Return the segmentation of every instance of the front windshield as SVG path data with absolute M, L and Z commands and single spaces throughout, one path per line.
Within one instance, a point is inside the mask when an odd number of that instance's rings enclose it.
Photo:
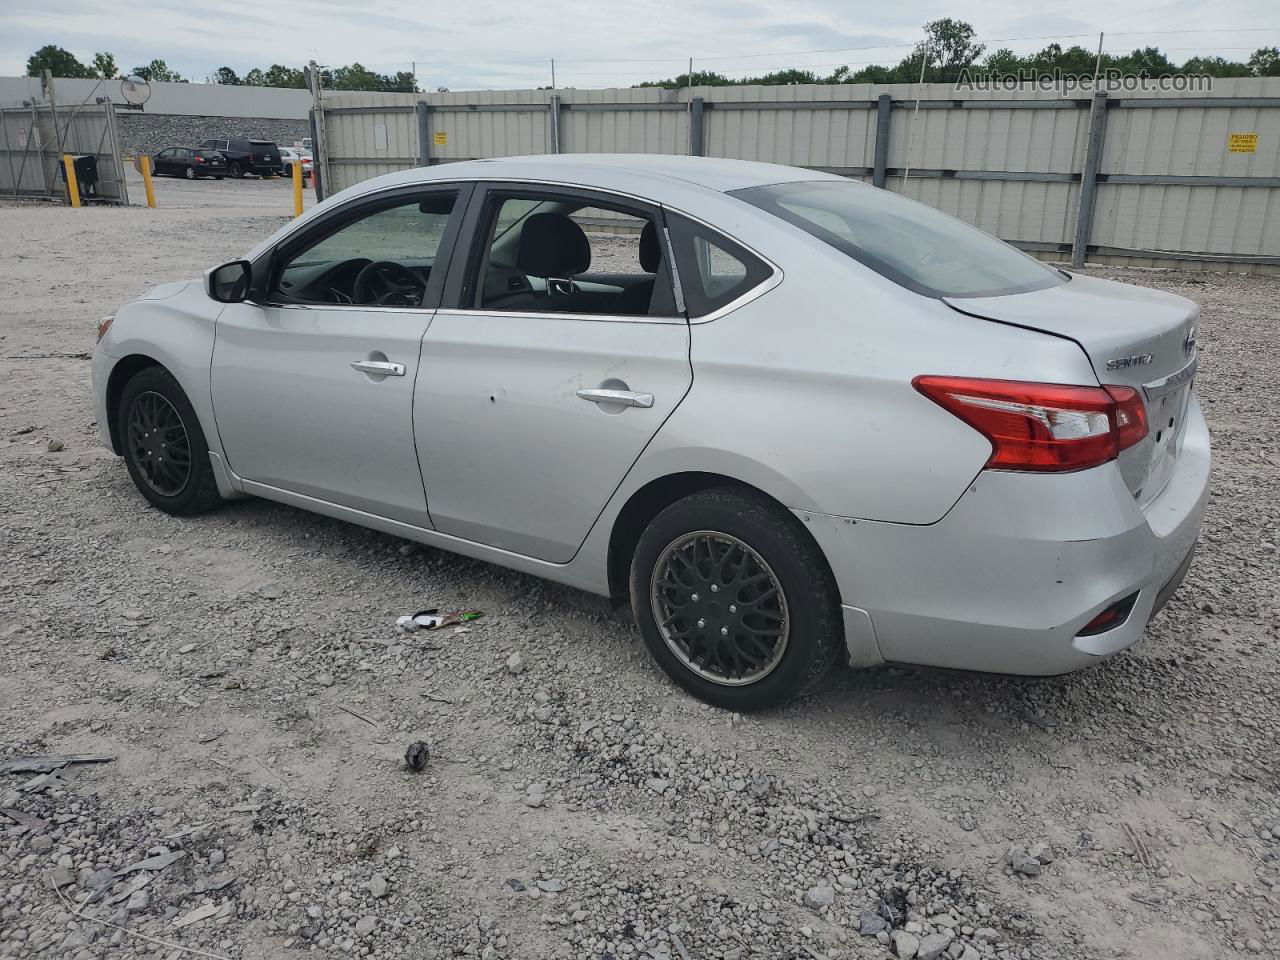
M 954 298 L 995 296 L 1039 290 L 1065 282 L 1063 275 L 991 235 L 929 207 L 886 190 L 850 181 L 827 180 L 785 183 L 737 190 L 731 194 L 780 218 L 820 239 L 896 283 L 925 296 Z

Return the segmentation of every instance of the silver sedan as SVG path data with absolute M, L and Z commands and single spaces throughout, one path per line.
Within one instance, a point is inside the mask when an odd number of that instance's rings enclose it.
M 121 455 L 141 494 L 162 511 L 188 515 L 245 495 L 268 498 L 629 602 L 651 653 L 672 679 L 706 701 L 739 711 L 768 707 L 808 691 L 841 657 L 856 666 L 893 662 L 1029 674 L 1056 674 L 1092 664 L 1133 644 L 1187 571 L 1207 496 L 1210 438 L 1195 394 L 1197 306 L 1176 296 L 1061 271 L 917 202 L 843 178 L 769 164 L 681 157 L 581 155 L 478 161 L 419 168 L 373 179 L 330 198 L 247 253 L 196 281 L 160 285 L 103 322 L 92 368 L 103 441 Z

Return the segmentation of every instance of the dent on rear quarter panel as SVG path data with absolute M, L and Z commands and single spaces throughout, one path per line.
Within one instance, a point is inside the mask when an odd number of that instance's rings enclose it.
M 210 365 L 213 352 L 215 322 L 224 305 L 208 299 L 199 281 L 192 281 L 177 293 L 162 299 L 138 299 L 117 310 L 105 349 L 117 360 L 133 355 L 149 356 L 168 369 L 182 387 L 196 412 L 211 450 L 221 456 L 222 450 L 218 437 L 210 394 Z
M 986 463 L 991 451 L 987 439 L 913 389 L 911 379 L 925 373 L 1069 383 L 1095 383 L 1087 358 L 1076 344 L 1060 338 L 964 316 L 941 303 L 906 291 L 799 231 L 794 235 L 757 238 L 757 247 L 781 265 L 786 277 L 776 289 L 713 322 L 692 324 L 693 388 L 659 434 L 645 459 L 673 450 L 711 447 L 758 464 L 757 474 L 786 478 L 778 488 L 765 490 L 791 508 L 833 515 L 911 524 L 935 523 L 954 505 Z M 710 469 L 691 462 L 684 469 Z

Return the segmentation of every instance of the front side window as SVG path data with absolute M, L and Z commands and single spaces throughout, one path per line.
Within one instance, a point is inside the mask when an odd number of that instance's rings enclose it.
M 849 181 L 830 180 L 786 183 L 735 190 L 731 194 L 780 218 L 827 243 L 895 283 L 928 297 L 989 297 L 1037 290 L 1064 283 L 1063 275 L 991 235 L 926 205 L 884 190 Z
M 317 303 L 413 307 L 421 306 L 446 229 L 456 206 L 457 194 L 451 191 L 426 195 L 381 206 L 287 254 L 285 263 L 276 275 L 272 298 L 278 302 Z
M 496 311 L 634 316 L 675 316 L 669 271 L 663 262 L 656 219 L 648 212 L 571 195 L 500 193 L 491 194 L 480 229 L 483 240 L 465 302 L 471 308 Z

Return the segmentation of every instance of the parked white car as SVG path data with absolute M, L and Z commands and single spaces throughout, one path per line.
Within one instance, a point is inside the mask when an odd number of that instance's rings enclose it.
M 1210 464 L 1209 435 L 1195 395 L 1197 306 L 1180 297 L 1061 271 L 917 202 L 843 178 L 768 164 L 682 157 L 593 155 L 516 158 L 413 168 L 342 191 L 203 280 L 158 286 L 104 322 L 92 367 L 102 440 L 122 456 L 142 496 L 169 513 L 196 513 L 243 494 L 265 497 L 630 602 L 649 649 L 671 677 L 704 700 L 735 710 L 765 708 L 808 690 L 841 656 L 857 666 L 893 662 L 1030 674 L 1069 672 L 1130 646 L 1184 577 L 1200 527 Z
M 292 177 L 294 164 L 300 164 L 304 177 L 311 174 L 313 163 L 313 158 L 310 152 L 291 147 L 280 147 L 279 150 L 283 166 L 282 177 Z

